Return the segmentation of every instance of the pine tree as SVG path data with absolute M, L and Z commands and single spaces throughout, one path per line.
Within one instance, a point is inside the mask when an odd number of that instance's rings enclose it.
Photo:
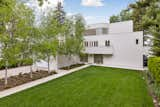
M 144 16 L 143 17 L 143 25 L 145 29 L 146 33 L 147 33 L 153 36 L 153 44 L 152 49 L 153 55 L 158 56 L 160 56 L 160 22 L 159 24 L 160 20 L 160 4 L 159 6 L 160 2 L 157 0 L 152 0 L 152 2 L 151 2 L 149 7 L 148 7 L 146 12 Z
M 63 7 L 61 2 L 58 2 L 57 6 L 54 11 L 54 16 L 56 19 L 60 24 L 64 24 L 66 14 L 63 9 Z

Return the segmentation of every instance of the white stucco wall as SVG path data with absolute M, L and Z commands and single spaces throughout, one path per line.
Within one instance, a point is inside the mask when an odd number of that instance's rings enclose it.
M 79 63 L 80 61 L 80 60 L 79 56 L 71 56 L 69 59 L 69 56 L 63 55 L 59 55 L 57 58 L 58 63 L 57 61 L 58 64 L 57 67 L 60 68 L 68 66 Z
M 100 47 L 101 46 L 105 46 L 105 42 L 106 40 L 110 40 L 111 46 L 113 50 L 113 54 L 111 55 L 104 55 L 103 65 L 108 66 L 123 68 L 136 69 L 143 69 L 143 32 L 136 32 L 132 33 L 118 33 L 105 35 L 91 36 L 85 36 L 85 41 L 98 41 Z M 139 40 L 139 44 L 137 46 L 136 42 L 136 38 L 137 39 Z M 89 57 L 89 60 L 94 59 Z M 88 62 L 92 62 L 94 61 L 90 61 Z
M 22 66 L 24 67 L 20 67 L 9 69 L 8 70 L 8 77 L 18 75 L 21 73 L 24 74 L 25 73 L 29 73 L 30 71 L 30 66 Z M 0 79 L 5 77 L 5 70 L 0 70 Z
M 126 33 L 133 32 L 133 21 L 123 21 L 125 22 L 121 22 L 113 23 L 109 24 L 109 34 L 120 33 Z

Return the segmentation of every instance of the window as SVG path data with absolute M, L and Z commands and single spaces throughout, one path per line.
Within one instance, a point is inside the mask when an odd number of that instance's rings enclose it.
M 90 42 L 86 41 L 84 43 L 85 47 L 98 47 L 98 41 L 88 41 Z
M 88 47 L 88 43 L 89 42 L 85 41 L 85 47 Z
M 94 40 L 94 47 L 96 47 L 96 42 Z
M 108 39 L 108 46 L 110 46 L 110 41 Z
M 105 42 L 105 46 L 110 46 L 110 40 L 106 40 Z
M 96 35 L 96 29 L 89 29 L 87 30 L 86 30 L 84 34 L 86 35 L 84 36 Z
M 139 44 L 139 40 L 137 38 L 136 40 L 136 44 L 138 45 Z
M 98 47 L 98 41 L 96 41 L 96 47 Z
M 102 28 L 102 34 L 108 34 L 108 29 L 106 28 Z
M 90 43 L 89 41 L 89 47 L 93 46 L 92 45 L 91 41 Z

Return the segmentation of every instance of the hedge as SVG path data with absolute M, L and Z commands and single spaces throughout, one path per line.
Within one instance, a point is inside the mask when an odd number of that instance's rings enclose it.
M 14 68 L 19 66 L 23 66 L 32 65 L 32 60 L 30 59 L 22 59 L 20 60 L 15 60 L 11 63 L 9 64 L 8 68 Z M 0 70 L 5 69 L 5 64 L 3 60 L 0 60 Z
M 160 83 L 160 57 L 151 57 L 150 59 L 149 57 L 148 66 L 149 70 L 151 73 L 154 79 L 157 83 Z

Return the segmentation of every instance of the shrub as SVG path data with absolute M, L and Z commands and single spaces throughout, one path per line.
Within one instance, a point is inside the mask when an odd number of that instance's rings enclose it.
M 9 64 L 8 68 L 14 68 L 19 66 L 23 66 L 32 65 L 32 60 L 30 59 L 22 59 L 20 60 L 15 60 L 10 63 Z M 0 70 L 5 69 L 5 62 L 2 60 L 0 60 Z
M 151 57 L 150 59 L 149 57 L 148 66 L 149 70 L 151 73 L 153 77 L 157 83 L 160 83 L 160 57 Z
M 32 63 L 32 59 L 24 59 L 19 62 L 21 62 L 20 66 L 23 66 L 32 65 L 33 61 Z

